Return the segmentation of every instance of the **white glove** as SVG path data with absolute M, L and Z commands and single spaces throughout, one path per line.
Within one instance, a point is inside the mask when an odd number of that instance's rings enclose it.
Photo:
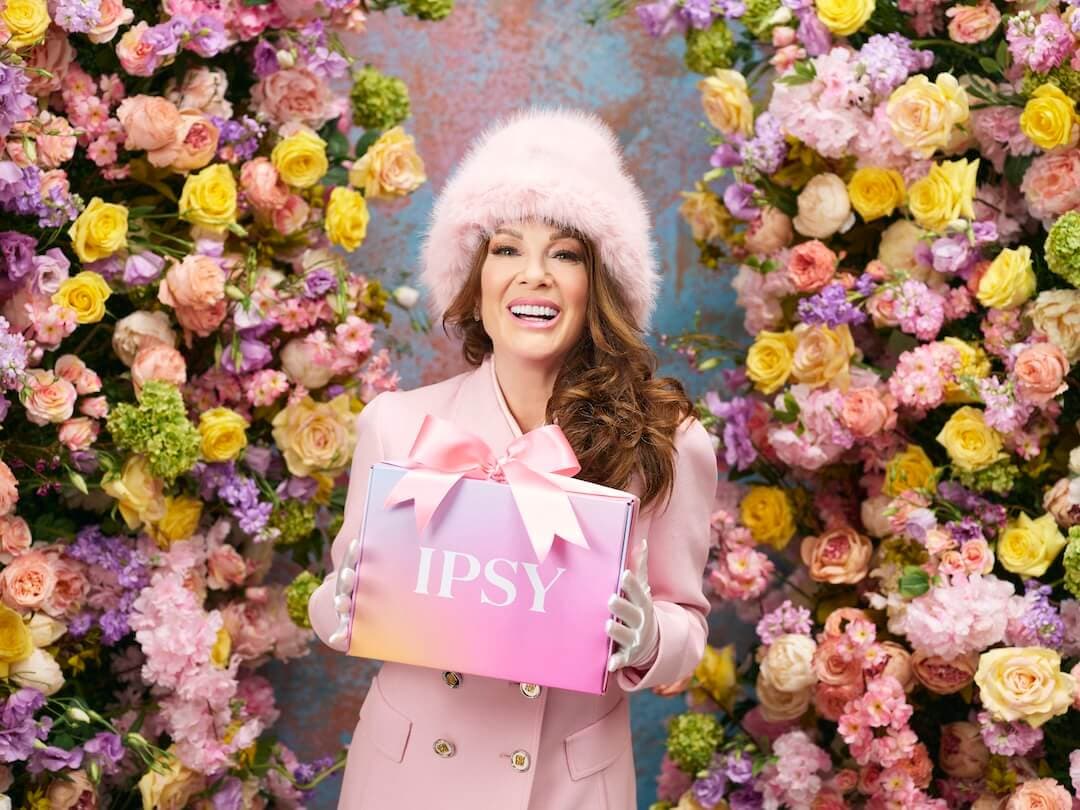
M 334 608 L 338 615 L 338 627 L 328 640 L 328 646 L 339 651 L 345 651 L 348 637 L 352 611 L 352 596 L 356 573 L 355 569 L 360 547 L 360 538 L 356 537 L 349 546 L 341 566 L 336 573 L 336 585 L 334 601 Z
M 624 667 L 637 667 L 653 662 L 659 646 L 659 627 L 648 582 L 647 553 L 647 541 L 643 540 L 635 571 L 625 570 L 620 578 L 620 588 L 626 597 L 614 594 L 609 598 L 608 607 L 621 623 L 609 618 L 605 628 L 608 636 L 620 646 L 609 658 L 607 670 L 613 672 Z

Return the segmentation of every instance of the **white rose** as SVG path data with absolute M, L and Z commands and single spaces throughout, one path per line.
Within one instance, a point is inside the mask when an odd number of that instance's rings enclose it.
M 294 338 L 285 345 L 281 352 L 281 365 L 283 370 L 292 382 L 297 383 L 310 390 L 316 390 L 326 385 L 333 376 L 333 370 L 329 367 L 316 361 L 316 350 L 302 338 Z
M 21 687 L 31 687 L 42 692 L 47 696 L 51 696 L 61 689 L 64 684 L 64 678 L 59 666 L 53 657 L 42 649 L 35 649 L 31 655 L 25 659 L 10 664 L 9 678 Z
M 126 366 L 131 366 L 138 351 L 147 346 L 159 343 L 175 348 L 177 344 L 177 336 L 171 327 L 168 315 L 162 311 L 136 311 L 119 321 L 115 326 L 112 339 L 113 348 L 117 355 Z
M 845 183 L 839 176 L 831 173 L 824 173 L 813 177 L 803 189 L 798 198 L 798 214 L 793 221 L 794 227 L 799 233 L 812 238 L 825 239 L 838 232 L 846 231 L 855 221 Z
M 417 302 L 419 298 L 419 292 L 414 288 L 406 285 L 402 285 L 394 289 L 393 296 L 396 302 L 405 309 L 411 309 Z
M 913 271 L 918 265 L 914 255 L 915 249 L 925 232 L 913 223 L 907 220 L 898 220 L 883 231 L 879 246 L 877 258 L 890 269 L 896 271 Z
M 1076 447 L 1070 452 L 1069 461 L 1069 469 L 1073 476 L 1080 476 L 1080 446 Z
M 1071 365 L 1080 361 L 1080 290 L 1049 290 L 1041 293 L 1030 306 L 1028 312 L 1035 328 L 1062 349 Z
M 63 636 L 67 629 L 65 624 L 42 612 L 37 612 L 31 618 L 28 624 L 34 646 L 39 648 L 48 646 Z
M 813 657 L 816 650 L 816 643 L 810 637 L 799 634 L 785 634 L 776 639 L 768 648 L 760 667 L 761 678 L 777 690 L 787 693 L 794 693 L 803 691 L 815 684 L 817 680 L 813 666 Z

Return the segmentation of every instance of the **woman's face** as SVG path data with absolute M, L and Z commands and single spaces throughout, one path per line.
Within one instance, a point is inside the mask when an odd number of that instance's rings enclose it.
M 584 332 L 588 294 L 588 277 L 583 242 L 557 227 L 534 221 L 505 223 L 497 229 L 491 238 L 481 271 L 481 319 L 497 354 L 515 355 L 521 359 L 546 364 L 560 364 Z

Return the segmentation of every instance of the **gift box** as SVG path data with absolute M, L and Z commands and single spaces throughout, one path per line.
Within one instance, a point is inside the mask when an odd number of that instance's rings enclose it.
M 575 479 L 579 467 L 566 439 L 556 426 L 544 426 L 517 439 L 500 459 L 478 438 L 439 418 L 428 416 L 407 459 L 374 464 L 370 472 L 353 593 L 348 642 L 350 655 L 598 694 L 607 689 L 607 661 L 612 644 L 605 631 L 608 596 L 617 592 L 638 510 L 638 499 L 633 494 Z

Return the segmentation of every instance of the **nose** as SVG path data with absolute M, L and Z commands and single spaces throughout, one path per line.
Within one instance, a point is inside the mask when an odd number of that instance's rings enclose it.
M 521 281 L 532 286 L 550 283 L 550 275 L 545 262 L 545 256 L 542 251 L 537 254 L 530 255 L 521 274 Z

